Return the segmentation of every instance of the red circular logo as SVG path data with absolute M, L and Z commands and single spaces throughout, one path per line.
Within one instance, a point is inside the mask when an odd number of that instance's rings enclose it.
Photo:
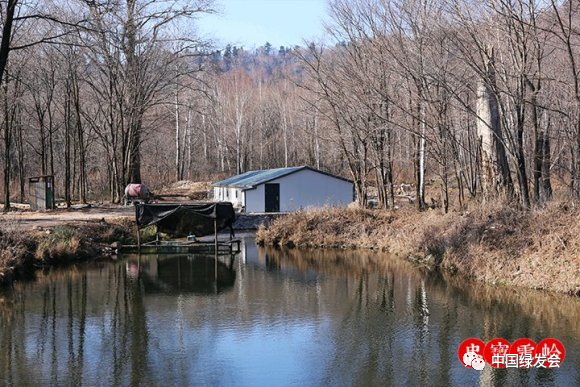
M 468 338 L 461 343 L 458 349 L 458 356 L 459 360 L 463 365 L 467 367 L 472 368 L 471 364 L 473 360 L 478 359 L 483 359 L 484 350 L 485 346 L 484 342 L 477 338 Z
M 538 343 L 534 353 L 534 367 L 539 368 L 559 368 L 565 358 L 565 349 L 563 345 L 559 340 L 552 338 L 546 338 Z
M 505 360 L 511 346 L 510 342 L 505 339 L 501 338 L 494 338 L 488 342 L 485 346 L 484 351 L 484 358 L 485 362 L 495 368 L 506 368 Z
M 510 348 L 509 352 L 506 354 L 505 365 L 506 368 L 532 368 L 534 365 L 534 352 L 536 348 L 536 345 L 534 341 L 528 338 L 520 338 L 513 343 Z

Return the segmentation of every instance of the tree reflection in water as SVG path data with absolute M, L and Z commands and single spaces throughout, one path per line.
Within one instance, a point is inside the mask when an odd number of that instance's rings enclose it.
M 312 251 L 260 249 L 249 243 L 244 256 L 234 261 L 220 258 L 217 265 L 213 258 L 193 256 L 134 257 L 112 264 L 89 264 L 63 270 L 54 269 L 40 274 L 36 282 L 16 284 L 15 289 L 0 292 L 0 385 L 34 384 L 71 385 L 113 384 L 118 385 L 208 384 L 215 385 L 314 384 L 337 385 L 529 385 L 580 385 L 580 371 L 574 365 L 580 363 L 579 299 L 511 289 L 491 288 L 423 271 L 406 262 L 388 256 L 357 251 Z M 486 370 L 480 373 L 463 368 L 456 357 L 457 346 L 464 338 L 479 337 L 485 341 L 494 337 L 542 339 L 548 335 L 564 341 L 568 354 L 562 369 L 553 371 Z

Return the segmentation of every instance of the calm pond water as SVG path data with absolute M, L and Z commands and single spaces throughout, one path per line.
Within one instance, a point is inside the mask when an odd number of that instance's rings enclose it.
M 112 263 L 86 264 L 39 273 L 37 280 L 0 293 L 0 385 L 209 385 L 216 386 L 329 385 L 333 386 L 372 385 L 446 386 L 515 385 L 580 386 L 580 299 L 533 292 L 491 288 L 427 274 L 406 262 L 374 253 L 258 249 L 250 238 L 236 259 L 220 258 L 216 269 L 214 258 L 197 256 L 131 257 Z M 562 341 L 568 353 L 560 370 L 494 370 L 488 366 L 481 372 L 463 367 L 457 357 L 457 346 L 468 337 L 478 337 L 485 341 L 498 336 L 512 341 L 523 336 L 537 341 L 550 336 Z

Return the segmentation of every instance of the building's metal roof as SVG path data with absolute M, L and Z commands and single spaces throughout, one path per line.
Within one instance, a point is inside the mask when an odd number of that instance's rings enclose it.
M 287 175 L 295 172 L 299 170 L 309 168 L 305 166 L 298 167 L 292 167 L 263 170 L 249 171 L 242 174 L 231 177 L 213 184 L 214 187 L 229 187 L 252 188 L 256 186 Z

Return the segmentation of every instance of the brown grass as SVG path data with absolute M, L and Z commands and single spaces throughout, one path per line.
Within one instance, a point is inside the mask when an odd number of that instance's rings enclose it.
M 17 235 L 0 231 L 0 286 L 10 284 L 22 269 L 25 266 L 29 265 L 31 261 L 30 247 L 26 245 L 24 241 Z
M 154 192 L 157 195 L 162 197 L 165 195 L 177 195 L 181 196 L 188 197 L 193 200 L 207 200 L 209 191 L 212 190 L 212 184 L 210 181 L 204 182 L 197 182 L 185 180 L 177 181 Z
M 24 277 L 33 272 L 36 266 L 51 264 L 61 264 L 77 260 L 101 257 L 111 250 L 107 246 L 116 241 L 123 243 L 133 242 L 129 226 L 123 221 L 119 223 L 106 223 L 101 221 L 88 223 L 80 225 L 69 225 L 61 226 L 50 229 L 37 230 L 26 232 L 0 232 L 0 286 L 10 284 L 13 280 Z
M 412 259 L 426 265 L 489 283 L 549 290 L 580 295 L 580 209 L 565 203 L 553 203 L 542 209 L 522 211 L 500 203 L 486 205 L 473 205 L 468 211 L 443 214 L 437 211 L 418 212 L 412 209 L 389 211 L 355 209 L 323 209 L 300 212 L 276 219 L 268 228 L 260 227 L 257 233 L 257 241 L 263 244 L 310 247 L 376 248 Z

